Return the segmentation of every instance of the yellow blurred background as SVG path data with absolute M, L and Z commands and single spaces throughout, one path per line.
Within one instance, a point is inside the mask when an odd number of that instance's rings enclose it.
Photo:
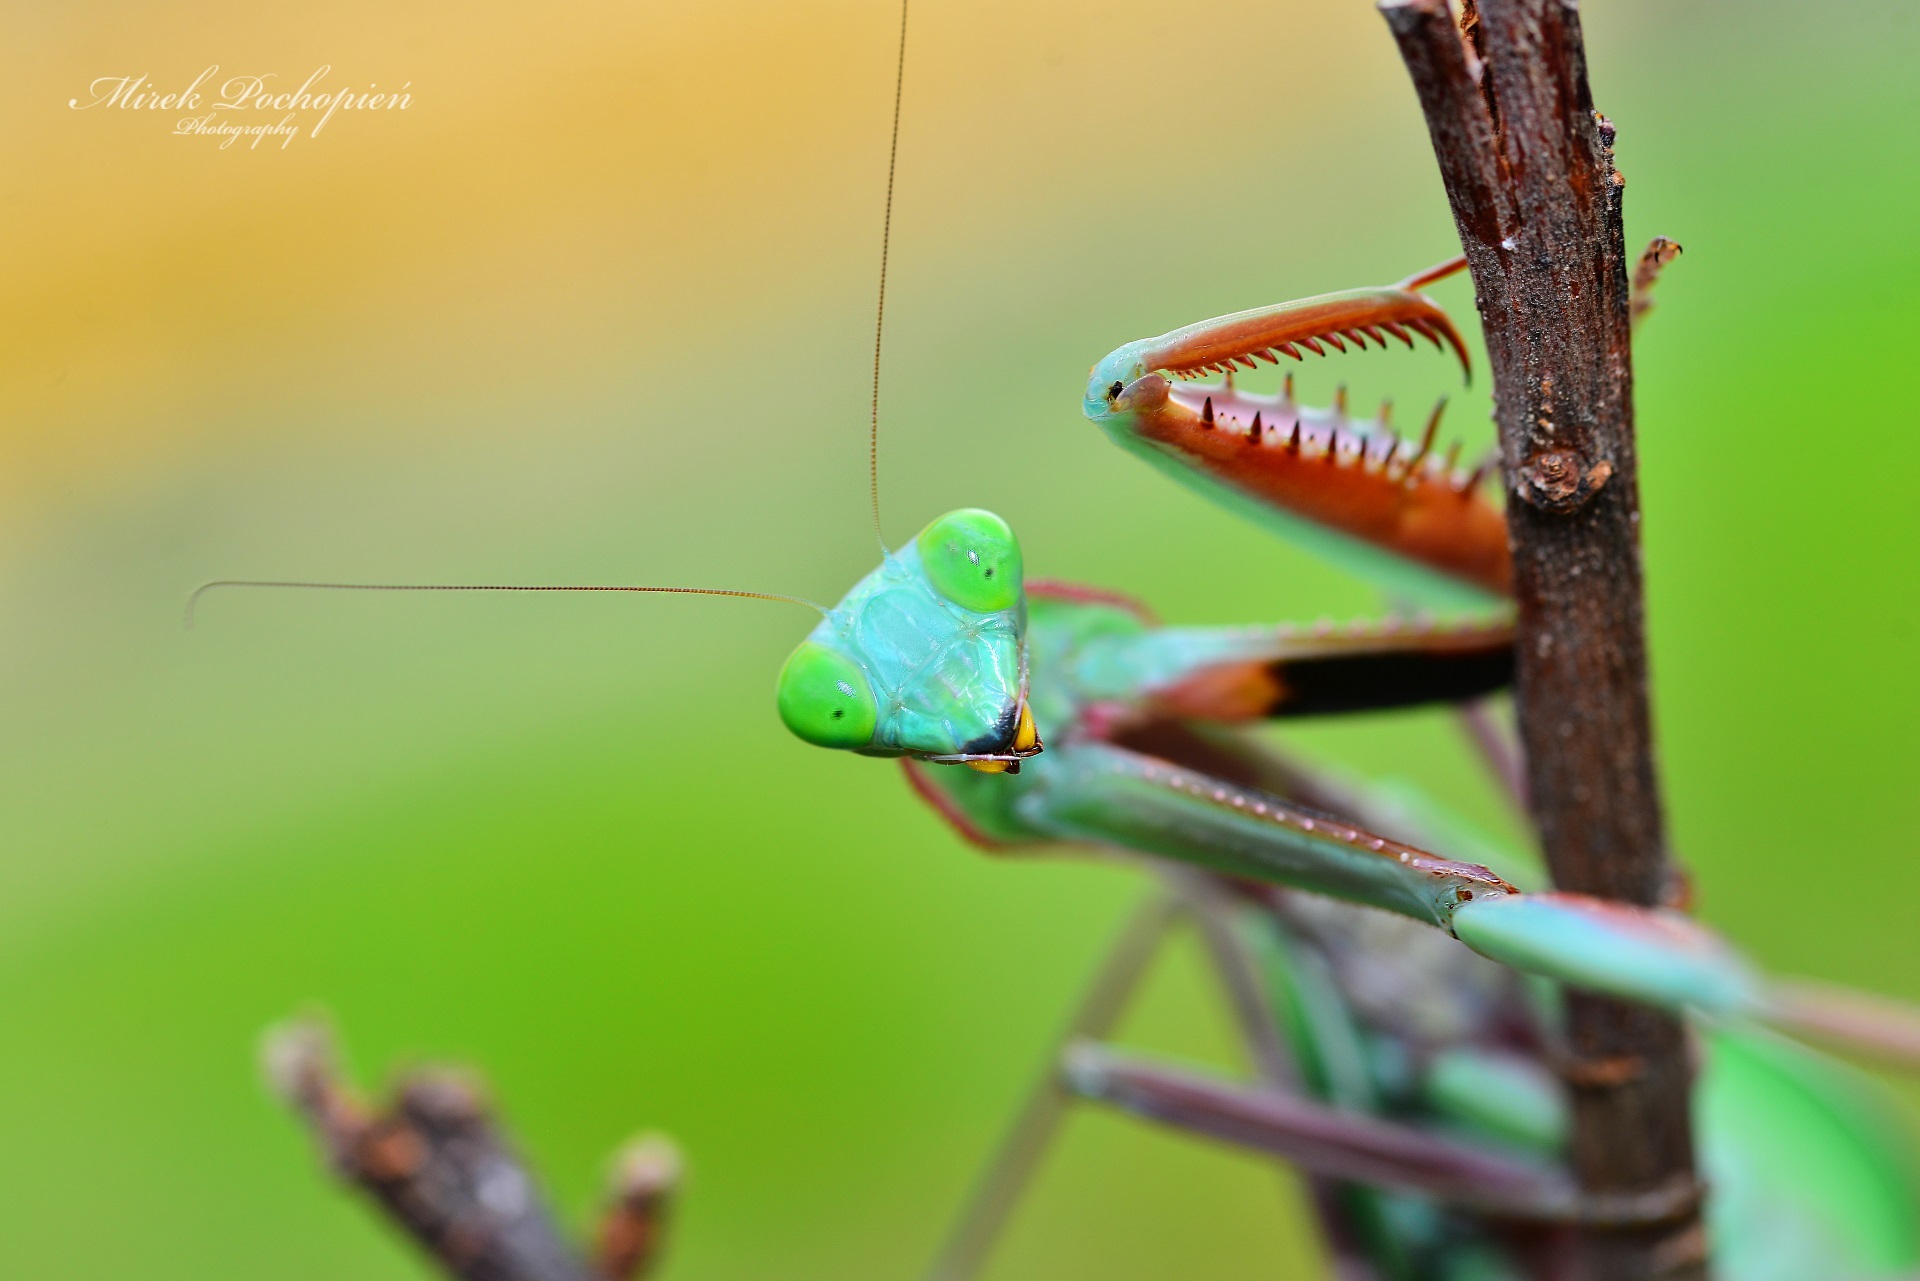
M 866 383 L 897 13 L 890 1 L 273 7 L 75 2 L 6 12 L 0 66 L 0 1146 L 0 1276 L 409 1277 L 420 1265 L 319 1172 L 305 1139 L 258 1085 L 252 1043 L 263 1024 L 314 1003 L 333 1011 L 366 1078 L 420 1057 L 478 1064 L 570 1217 L 591 1204 L 603 1155 L 639 1127 L 673 1131 L 693 1164 L 669 1277 L 910 1276 L 925 1258 L 1138 883 L 1111 868 L 980 857 L 910 799 L 890 766 L 805 749 L 771 715 L 772 674 L 808 620 L 776 606 L 695 600 L 215 596 L 184 633 L 184 593 L 207 577 L 709 583 L 835 598 L 873 559 L 864 505 Z M 1825 8 L 1622 0 L 1585 6 L 1597 97 L 1619 126 L 1632 238 L 1668 233 L 1686 244 L 1638 349 L 1651 620 L 1671 820 L 1709 918 L 1773 966 L 1920 998 L 1909 850 L 1920 634 L 1912 295 L 1920 283 L 1920 16 L 1888 0 Z M 1128 589 L 1180 622 L 1304 618 L 1376 609 L 1369 592 L 1157 481 L 1077 417 L 1085 367 L 1117 343 L 1212 313 L 1400 276 L 1455 249 L 1424 131 L 1383 26 L 1367 4 L 916 1 L 909 50 L 889 307 L 882 470 L 889 539 L 958 504 L 992 506 L 1021 530 L 1030 572 Z M 1107 1118 L 1078 1119 L 993 1273 L 996 1277 L 1302 1275 L 1316 1256 L 1269 1168 Z M 164 93 L 212 65 L 294 86 L 322 65 L 330 87 L 409 86 L 406 111 L 337 113 L 321 134 L 252 148 L 172 133 L 172 113 L 69 108 L 98 77 L 145 74 Z M 1483 822 L 1506 821 L 1444 718 L 1414 714 L 1292 730 L 1290 740 L 1354 769 L 1413 776 Z M 1483 384 L 1463 392 L 1438 356 L 1394 354 L 1303 370 L 1303 395 L 1396 396 L 1405 420 L 1440 393 L 1470 448 L 1490 439 Z M 1233 1062 L 1216 1000 L 1187 957 L 1166 969 L 1130 1031 L 1157 1046 Z

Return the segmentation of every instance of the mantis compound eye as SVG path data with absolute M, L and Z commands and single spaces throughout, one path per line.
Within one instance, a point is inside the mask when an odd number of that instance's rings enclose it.
M 878 717 L 877 705 L 865 675 L 851 659 L 823 645 L 810 641 L 801 644 L 789 658 L 778 679 L 777 704 L 781 719 L 796 736 L 817 746 L 854 750 L 871 745 Z
M 996 613 L 1016 607 L 1023 595 L 1023 563 L 1019 545 L 1010 527 L 999 516 L 981 509 L 959 509 L 935 520 L 917 537 L 916 544 L 929 581 L 944 598 L 966 609 L 982 613 Z

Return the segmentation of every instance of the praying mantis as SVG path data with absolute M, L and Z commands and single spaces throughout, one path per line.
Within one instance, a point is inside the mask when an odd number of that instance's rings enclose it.
M 1088 372 L 1081 413 L 1118 445 L 1272 532 L 1306 541 L 1405 598 L 1469 609 L 1465 617 L 1386 619 L 1340 628 L 1158 626 L 1144 606 L 1105 590 L 1028 580 L 1017 535 L 995 514 L 968 508 L 936 518 L 829 607 L 780 672 L 775 708 L 792 733 L 820 747 L 900 760 L 909 784 L 969 841 L 1007 852 L 1093 845 L 1154 870 L 1167 887 L 1125 932 L 1059 1066 L 1058 1089 L 1180 1129 L 1279 1157 L 1301 1168 L 1342 1274 L 1388 1278 L 1545 1276 L 1557 1226 L 1587 1222 L 1654 1223 L 1692 1204 L 1693 1185 L 1621 1203 L 1583 1196 L 1563 1169 L 1564 1107 L 1555 1075 L 1556 1009 L 1551 981 L 1681 1012 L 1697 1027 L 1704 1062 L 1699 1097 L 1714 1270 L 1738 1280 L 1903 1277 L 1920 1267 L 1915 1156 L 1864 1081 L 1785 1037 L 1822 1024 L 1820 1011 L 1675 909 L 1638 910 L 1542 888 L 1539 870 L 1419 796 L 1346 782 L 1276 753 L 1243 731 L 1271 719 L 1476 700 L 1504 688 L 1513 674 L 1505 527 L 1484 475 L 1436 452 L 1438 415 L 1411 441 L 1375 419 L 1237 388 L 1233 371 L 1423 337 L 1467 360 L 1454 323 L 1422 290 L 1456 263 L 1389 285 L 1199 321 L 1116 349 Z M 1201 924 L 1260 1078 L 1247 1086 L 1117 1052 L 1098 1041 L 1155 940 L 1181 913 Z M 942 1278 L 973 1274 L 1058 1112 L 1047 1085 L 935 1268 Z M 1883 1048 L 1903 1034 L 1893 1016 L 1825 1028 Z M 764 596 L 727 589 L 596 588 Z
M 1498 607 L 1461 622 L 1387 620 L 1341 628 L 1156 626 L 1141 605 L 1099 590 L 1039 582 L 1024 592 L 1015 535 L 990 512 L 943 515 L 859 583 L 794 654 L 779 680 L 778 709 L 796 735 L 823 746 L 903 759 L 912 786 L 970 841 L 1007 852 L 1091 844 L 1175 868 L 1176 897 L 1213 921 L 1222 970 L 1241 973 L 1248 1039 L 1272 1058 L 1272 1080 L 1252 1090 L 1078 1042 L 1061 1067 L 1072 1094 L 1293 1161 L 1314 1177 L 1330 1239 L 1380 1276 L 1539 1276 L 1526 1229 L 1581 1220 L 1659 1221 L 1694 1190 L 1623 1205 L 1585 1201 L 1555 1165 L 1564 1125 L 1554 1081 L 1553 1003 L 1516 975 L 1534 975 L 1692 1015 L 1708 1060 L 1700 1092 L 1716 1267 L 1729 1278 L 1899 1276 L 1920 1261 L 1913 1159 L 1859 1080 L 1770 1031 L 1806 1021 L 1799 1001 L 1677 910 L 1641 910 L 1539 888 L 1539 871 L 1425 802 L 1336 783 L 1235 731 L 1258 720 L 1475 699 L 1510 680 L 1512 631 Z M 1433 453 L 1436 420 L 1413 442 L 1385 425 L 1235 388 L 1229 370 L 1281 354 L 1421 332 L 1465 355 L 1447 316 L 1416 290 L 1432 272 L 1397 286 L 1295 302 L 1200 323 L 1118 349 L 1091 370 L 1083 409 L 1110 436 L 1204 491 L 1283 527 L 1302 520 L 1358 563 L 1387 564 L 1397 590 L 1439 575 L 1441 594 L 1498 597 L 1506 571 L 1498 511 L 1478 481 Z M 1814 1194 L 1801 1170 L 1828 1159 L 1845 1168 L 1845 1200 Z M 967 1275 L 979 1246 L 962 1243 L 939 1275 Z

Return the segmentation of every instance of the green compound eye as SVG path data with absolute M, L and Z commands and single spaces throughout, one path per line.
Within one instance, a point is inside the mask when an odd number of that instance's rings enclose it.
M 854 662 L 828 647 L 809 641 L 800 645 L 789 658 L 780 675 L 777 688 L 777 708 L 784 723 L 797 737 L 821 747 L 848 749 L 870 746 L 877 722 L 877 706 L 865 676 Z
M 1023 569 L 1020 547 L 1009 525 L 997 515 L 981 509 L 960 509 L 936 519 L 915 540 L 928 578 L 941 595 L 967 609 L 988 614 L 1013 608 L 1021 598 Z

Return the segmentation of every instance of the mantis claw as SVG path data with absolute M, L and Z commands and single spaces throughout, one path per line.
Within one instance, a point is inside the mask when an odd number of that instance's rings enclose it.
M 1371 421 L 1349 420 L 1344 385 L 1325 411 L 1296 404 L 1290 379 L 1277 396 L 1263 396 L 1236 386 L 1231 372 L 1266 361 L 1366 348 L 1368 337 L 1384 349 L 1389 334 L 1411 348 L 1416 334 L 1459 357 L 1464 372 L 1471 372 L 1465 345 L 1444 310 L 1416 290 L 1461 268 L 1456 259 L 1390 287 L 1349 291 L 1224 316 L 1122 346 L 1092 369 L 1084 404 L 1085 414 L 1116 440 L 1177 479 L 1292 536 L 1299 533 L 1298 520 L 1499 597 L 1510 592 L 1511 569 L 1502 510 L 1479 490 L 1485 467 L 1462 479 L 1454 470 L 1454 454 L 1442 466 L 1431 462 L 1438 410 L 1417 446 L 1396 434 L 1383 411 Z M 1218 372 L 1223 382 L 1193 384 L 1192 380 Z

